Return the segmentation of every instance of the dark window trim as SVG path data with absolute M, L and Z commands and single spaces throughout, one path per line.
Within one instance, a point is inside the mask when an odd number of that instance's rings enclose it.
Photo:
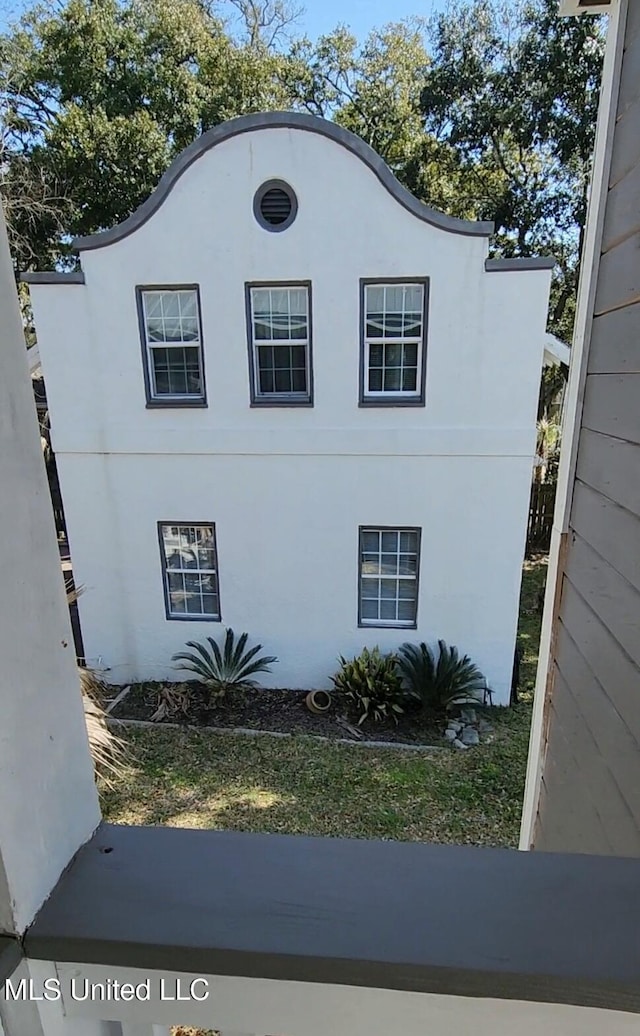
M 270 179 L 263 183 L 255 193 L 253 201 L 253 211 L 255 219 L 261 228 L 271 233 L 281 232 L 289 228 L 295 220 L 298 210 L 298 201 L 296 193 L 289 183 L 280 179 Z M 286 220 L 279 224 L 271 224 L 264 219 L 260 207 L 265 194 L 274 189 L 283 190 L 288 196 L 291 203 L 291 210 Z
M 249 371 L 250 407 L 303 407 L 312 408 L 314 404 L 313 349 L 313 301 L 311 280 L 282 280 L 280 281 L 259 281 L 245 282 L 245 310 Z M 307 289 L 308 307 L 308 391 L 305 395 L 287 393 L 263 395 L 257 393 L 257 372 L 255 366 L 251 296 L 251 291 L 255 288 L 303 288 Z
M 357 606 L 358 628 L 368 629 L 387 628 L 399 630 L 418 629 L 418 618 L 420 583 L 421 553 L 421 540 L 422 528 L 417 526 L 383 525 L 370 523 L 358 526 L 358 599 Z M 401 624 L 397 622 L 386 622 L 381 620 L 376 622 L 362 620 L 361 612 L 362 596 L 362 538 L 365 531 L 372 531 L 413 532 L 417 533 L 418 547 L 418 559 L 416 577 L 416 600 L 415 619 L 413 623 Z
M 157 531 L 160 553 L 161 571 L 165 608 L 165 618 L 169 621 L 214 622 L 222 622 L 222 610 L 220 588 L 219 559 L 217 544 L 216 523 L 209 521 L 180 520 L 182 521 L 163 520 L 157 522 Z M 206 526 L 211 527 L 216 561 L 216 570 L 215 574 L 219 609 L 219 616 L 203 616 L 186 614 L 175 614 L 170 611 L 170 603 L 168 593 L 166 559 L 162 530 L 164 526 Z
M 207 394 L 204 349 L 204 337 L 199 284 L 195 283 L 187 284 L 144 284 L 135 286 L 139 333 L 141 348 L 144 383 L 147 409 L 186 408 L 204 408 L 208 407 Z M 199 328 L 199 347 L 202 384 L 202 395 L 198 397 L 184 397 L 172 396 L 165 398 L 153 395 L 150 367 L 150 359 L 147 347 L 143 303 L 142 297 L 145 292 L 156 291 L 188 291 L 196 291 L 197 309 Z
M 424 407 L 426 398 L 426 379 L 430 277 L 392 277 L 360 278 L 360 287 L 359 338 L 360 344 L 359 381 L 359 408 L 392 407 Z M 412 398 L 389 394 L 384 397 L 368 397 L 365 391 L 366 378 L 365 363 L 365 319 L 366 315 L 365 304 L 366 287 L 378 284 L 420 284 L 424 286 L 421 367 L 419 374 L 420 395 Z

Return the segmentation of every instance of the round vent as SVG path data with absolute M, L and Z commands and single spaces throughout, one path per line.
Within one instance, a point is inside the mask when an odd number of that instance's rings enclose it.
M 297 211 L 297 199 L 295 193 L 291 187 L 283 181 L 271 180 L 262 185 L 257 192 L 254 199 L 254 215 L 262 227 L 270 231 L 281 231 L 289 227 L 295 218 Z

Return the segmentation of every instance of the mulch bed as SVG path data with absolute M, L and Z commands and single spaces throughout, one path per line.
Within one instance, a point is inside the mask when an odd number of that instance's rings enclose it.
M 305 702 L 306 691 L 283 689 L 253 689 L 231 694 L 215 708 L 207 708 L 200 704 L 202 697 L 202 685 L 197 682 L 188 682 L 192 690 L 191 703 L 186 713 L 181 710 L 171 712 L 159 721 L 188 726 L 211 726 L 229 728 L 243 728 L 293 734 L 315 734 L 333 739 L 356 738 L 345 726 L 343 720 L 357 728 L 355 718 L 344 715 L 344 709 L 334 703 L 330 712 L 322 715 L 314 715 L 307 708 Z M 359 728 L 365 740 L 410 744 L 431 745 L 442 744 L 446 717 L 442 714 L 423 715 L 419 709 L 410 706 L 405 714 L 399 716 L 398 724 L 366 722 Z M 130 692 L 117 705 L 111 714 L 116 719 L 150 720 L 157 708 L 161 689 L 171 685 L 150 681 L 132 685 Z M 109 695 L 114 699 L 120 688 L 109 687 Z

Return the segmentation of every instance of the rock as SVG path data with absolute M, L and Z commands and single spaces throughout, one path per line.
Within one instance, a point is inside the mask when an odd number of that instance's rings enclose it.
M 447 740 L 451 741 L 456 740 L 458 732 L 452 729 L 448 728 L 444 732 L 444 736 Z
M 456 748 L 462 750 L 467 750 L 469 746 L 465 744 L 457 737 L 451 744 Z
M 464 724 L 471 724 L 477 722 L 477 717 L 476 713 L 474 709 L 461 709 L 461 719 Z
M 477 730 L 471 726 L 466 726 L 462 732 L 461 739 L 464 745 L 469 746 L 480 744 L 480 738 Z
M 481 718 L 478 724 L 478 729 L 481 734 L 494 732 L 494 727 L 489 723 L 485 720 Z
M 463 724 L 459 722 L 451 720 L 447 725 L 447 729 L 453 731 L 457 734 L 463 729 Z

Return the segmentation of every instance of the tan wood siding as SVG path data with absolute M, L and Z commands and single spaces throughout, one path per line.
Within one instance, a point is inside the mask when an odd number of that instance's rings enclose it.
M 620 181 L 612 188 L 609 194 L 602 248 L 603 252 L 607 252 L 640 230 L 640 164 L 638 164 Z
M 611 170 L 591 334 L 566 555 L 558 617 L 554 632 L 546 747 L 534 839 L 536 849 L 640 856 L 640 3 L 631 1 L 628 17 Z
M 626 443 L 585 429 L 582 433 L 577 461 L 577 478 L 582 482 L 613 502 L 640 516 L 640 451 L 635 444 Z
M 640 327 L 640 303 L 594 318 L 588 366 L 589 373 L 640 373 L 640 335 L 637 331 Z
M 637 232 L 601 257 L 599 276 L 596 294 L 595 313 L 597 315 L 640 301 L 640 232 Z M 635 128 L 640 136 L 640 124 Z
M 640 160 L 640 135 L 637 130 L 640 123 L 640 98 L 625 113 L 618 121 L 616 127 L 612 153 L 612 161 L 610 173 L 610 182 L 612 186 L 633 170 Z
M 589 375 L 586 381 L 583 418 L 583 427 L 634 443 L 640 444 L 640 374 L 607 374 Z

